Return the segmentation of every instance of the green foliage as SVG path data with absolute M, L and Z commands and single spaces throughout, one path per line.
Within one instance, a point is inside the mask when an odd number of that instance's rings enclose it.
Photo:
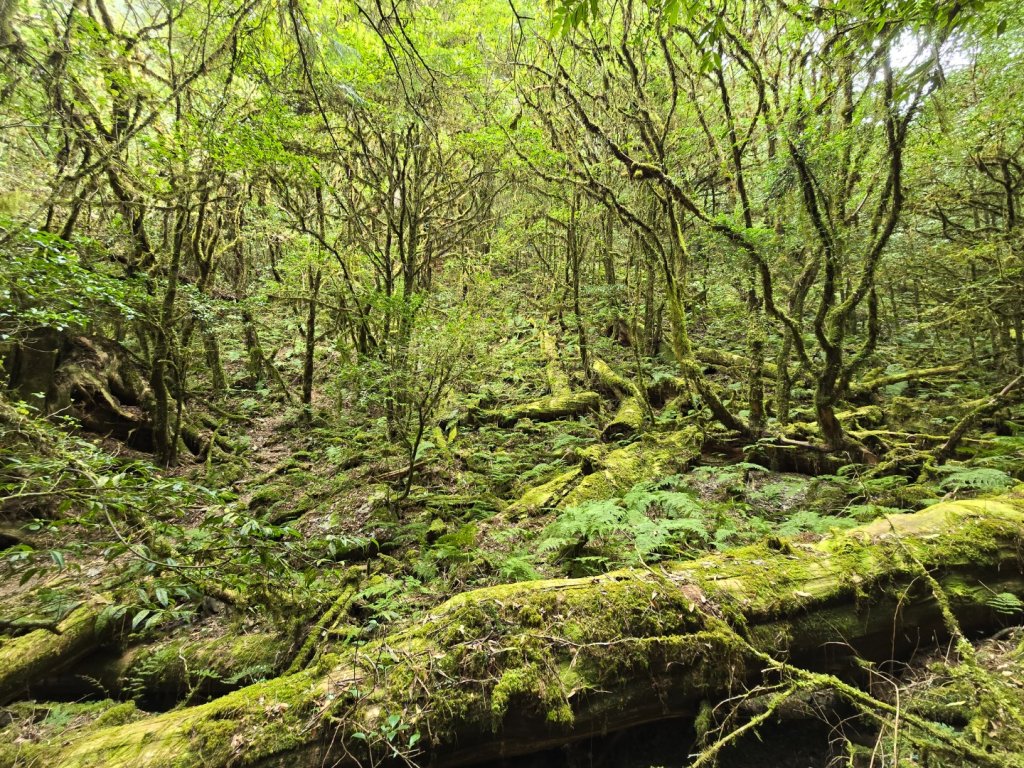
M 691 494 L 660 488 L 657 484 L 642 483 L 635 486 L 622 498 L 589 502 L 560 512 L 556 520 L 544 530 L 537 547 L 539 552 L 555 553 L 587 568 L 601 568 L 652 562 L 671 556 L 680 556 L 694 546 L 705 544 L 711 539 L 701 506 Z
M 1024 602 L 1017 595 L 1007 592 L 1001 592 L 990 597 L 986 602 L 989 607 L 998 613 L 1005 615 L 1015 615 L 1024 612 Z
M 534 565 L 532 556 L 525 551 L 519 551 L 507 557 L 496 558 L 496 562 L 492 564 L 502 582 L 507 583 L 536 580 L 542 577 Z
M 964 490 L 987 492 L 993 492 L 1008 489 L 1016 483 L 1006 472 L 997 469 L 947 464 L 936 469 L 936 474 L 942 478 L 938 486 L 943 490 L 955 493 Z
M 373 731 L 366 732 L 358 731 L 351 734 L 352 738 L 365 743 L 374 760 L 374 766 L 380 760 L 398 759 L 407 763 L 418 753 L 417 746 L 421 739 L 421 734 L 413 729 L 404 719 L 402 714 L 393 714 L 383 713 L 379 726 Z
M 5 244 L 1 256 L 4 262 L 3 278 L 0 282 L 0 342 L 21 339 L 42 327 L 60 331 L 84 331 L 104 317 L 130 321 L 136 318 L 141 289 L 135 282 L 116 277 L 105 271 L 106 263 L 102 257 L 91 259 L 93 265 L 87 265 L 78 249 L 93 250 L 97 245 L 87 241 L 69 243 L 50 233 L 20 226 L 8 219 L 0 219 L 0 238 Z
M 355 602 L 363 619 L 361 631 L 364 637 L 372 636 L 388 624 L 408 615 L 412 612 L 414 605 L 410 600 L 411 596 L 419 590 L 421 585 L 417 579 L 410 577 L 394 577 L 385 575 L 372 578 L 356 593 Z

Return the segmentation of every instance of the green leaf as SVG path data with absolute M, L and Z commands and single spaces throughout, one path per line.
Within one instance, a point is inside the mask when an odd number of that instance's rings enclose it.
M 49 554 L 54 563 L 58 566 L 58 570 L 63 571 L 65 567 L 65 561 L 63 553 L 59 550 L 50 550 Z

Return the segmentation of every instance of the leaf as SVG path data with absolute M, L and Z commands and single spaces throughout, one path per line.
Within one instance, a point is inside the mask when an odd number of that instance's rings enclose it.
M 984 491 L 992 491 L 1003 490 L 1012 486 L 1015 481 L 1005 472 L 997 469 L 980 467 L 969 467 L 950 465 L 945 465 L 937 470 L 947 476 L 938 484 L 941 489 L 949 491 L 954 491 L 966 488 Z

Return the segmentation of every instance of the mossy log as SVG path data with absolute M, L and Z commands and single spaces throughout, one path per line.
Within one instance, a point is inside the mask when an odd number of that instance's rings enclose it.
M 577 485 L 583 476 L 582 468 L 578 466 L 560 473 L 538 486 L 532 487 L 526 491 L 508 507 L 507 512 L 509 517 L 514 520 L 525 515 L 535 515 L 547 510 L 558 508 L 568 493 Z
M 579 483 L 566 493 L 558 506 L 564 508 L 623 495 L 639 482 L 656 479 L 681 472 L 699 455 L 702 445 L 701 433 L 694 426 L 678 431 L 650 434 L 624 448 L 605 452 L 597 451 L 587 457 L 581 469 L 583 476 Z
M 604 392 L 615 399 L 620 400 L 626 397 L 638 395 L 637 387 L 632 381 L 614 371 L 604 360 L 598 358 L 593 361 L 592 368 L 597 386 Z
M 885 414 L 882 408 L 876 405 L 868 405 L 836 413 L 836 417 L 847 430 L 859 428 L 876 427 L 882 425 L 885 420 Z M 816 422 L 795 422 L 786 428 L 786 436 L 820 436 L 820 429 Z
M 53 628 L 39 628 L 18 637 L 0 637 L 0 706 L 12 701 L 48 676 L 58 674 L 101 646 L 113 635 L 113 625 L 101 621 L 102 612 L 110 603 L 105 597 L 95 596 L 74 609 Z
M 596 379 L 601 389 L 619 401 L 618 407 L 611 420 L 607 423 L 602 431 L 602 441 L 612 441 L 629 437 L 641 431 L 645 418 L 645 412 L 643 400 L 644 395 L 633 382 L 617 373 L 604 360 L 596 359 L 592 367 Z
M 611 450 L 602 445 L 590 446 L 581 455 L 581 465 L 559 474 L 541 485 L 528 490 L 509 506 L 507 513 L 512 519 L 524 515 L 533 515 L 545 510 L 565 508 L 590 501 L 610 498 L 624 494 L 638 482 L 655 479 L 681 471 L 699 455 L 702 442 L 699 432 L 693 427 L 681 431 L 648 434 L 641 439 L 623 448 Z
M 98 694 L 135 698 L 146 709 L 168 709 L 182 701 L 204 701 L 260 680 L 274 677 L 287 667 L 291 642 L 277 634 L 269 632 L 252 632 L 233 635 L 197 633 L 180 637 L 168 637 L 153 643 L 132 646 L 122 651 L 117 649 L 92 656 L 81 664 L 66 668 L 65 673 L 31 685 L 31 694 L 36 698 L 56 697 L 61 699 L 94 697 Z
M 880 375 L 854 383 L 850 387 L 850 396 L 854 398 L 863 398 L 868 397 L 883 387 L 901 383 L 954 374 L 959 372 L 964 368 L 963 364 L 950 365 L 927 368 L 914 369 L 893 374 Z
M 718 349 L 704 348 L 696 348 L 693 355 L 699 362 L 716 367 L 741 368 L 746 369 L 751 366 L 750 360 L 744 356 Z M 765 377 L 777 377 L 777 366 L 767 361 L 763 366 L 763 373 Z
M 608 442 L 633 436 L 642 430 L 645 418 L 645 411 L 639 399 L 635 397 L 628 397 L 622 400 L 612 419 L 604 427 L 601 434 L 601 439 Z
M 528 419 L 536 421 L 550 421 L 582 415 L 598 410 L 601 404 L 601 397 L 597 392 L 586 391 L 549 397 L 497 410 L 481 412 L 477 419 L 482 422 L 495 422 L 502 426 L 511 426 L 521 419 Z
M 1024 540 L 1024 498 L 997 499 L 942 503 L 915 514 L 891 516 L 814 543 L 776 540 L 688 562 L 614 572 L 596 577 L 529 582 L 481 589 L 458 595 L 401 631 L 322 661 L 317 668 L 247 687 L 203 705 L 183 708 L 123 725 L 88 730 L 20 749 L 21 759 L 68 768 L 173 768 L 189 766 L 302 766 L 375 764 L 397 752 L 440 766 L 458 766 L 534 752 L 597 734 L 672 717 L 695 716 L 702 701 L 718 701 L 742 693 L 750 683 L 774 679 L 761 654 L 818 670 L 849 675 L 854 655 L 876 662 L 903 656 L 945 634 L 941 606 L 921 569 L 945 589 L 945 600 L 967 633 L 993 624 L 992 594 L 1003 592 L 1024 595 L 1020 550 Z M 410 748 L 406 733 L 422 737 Z

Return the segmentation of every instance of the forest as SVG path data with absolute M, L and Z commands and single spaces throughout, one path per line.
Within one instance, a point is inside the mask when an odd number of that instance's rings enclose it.
M 1024 768 L 1024 18 L 1007 0 L 0 0 L 0 768 L 390 768 Z

